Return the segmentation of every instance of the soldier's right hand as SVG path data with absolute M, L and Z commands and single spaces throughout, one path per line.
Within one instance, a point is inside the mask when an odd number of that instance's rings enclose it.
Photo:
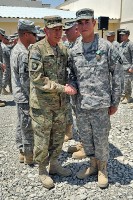
M 3 71 L 3 73 L 6 67 L 6 65 L 2 63 L 1 66 Z
M 73 86 L 66 84 L 65 89 L 65 93 L 70 94 L 68 95 L 73 95 L 77 94 L 77 91 Z

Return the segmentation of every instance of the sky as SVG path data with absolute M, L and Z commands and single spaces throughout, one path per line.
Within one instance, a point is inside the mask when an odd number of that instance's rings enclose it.
M 43 3 L 47 4 L 51 4 L 51 7 L 55 7 L 59 5 L 60 4 L 64 3 L 64 0 L 42 0 Z

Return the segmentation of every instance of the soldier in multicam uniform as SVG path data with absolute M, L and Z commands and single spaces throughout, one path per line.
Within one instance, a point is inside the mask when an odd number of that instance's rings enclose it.
M 120 44 L 116 41 L 115 40 L 115 32 L 113 31 L 108 31 L 106 35 L 107 36 L 107 40 L 112 43 L 112 45 L 116 48 L 117 48 L 118 51 L 119 49 Z
M 18 119 L 17 125 L 16 138 L 16 142 L 19 149 L 19 160 L 20 162 L 24 162 L 26 164 L 33 164 L 33 132 L 31 124 L 31 119 L 29 115 L 29 98 L 30 82 L 29 78 L 28 61 L 28 46 L 36 42 L 36 29 L 34 23 L 34 22 L 27 20 L 20 19 L 18 22 L 18 30 L 19 38 L 18 42 L 12 50 L 11 55 L 11 71 L 12 85 L 14 100 L 16 102 Z
M 66 35 L 69 42 L 69 44 L 68 48 L 71 49 L 78 41 L 80 37 L 80 33 L 78 29 L 77 23 L 75 19 L 74 19 L 65 22 L 63 30 L 64 30 Z M 75 115 L 76 117 L 76 112 L 75 103 L 73 103 L 73 101 L 75 102 L 75 96 L 72 96 L 71 99 L 72 106 L 73 107 L 71 108 L 70 99 L 70 97 L 68 102 L 67 119 L 67 128 L 64 141 L 67 141 L 72 138 L 72 127 L 73 121 L 72 114 L 72 108 L 73 108 Z M 71 153 L 72 153 L 72 158 L 78 159 L 82 159 L 86 157 L 86 155 L 82 144 L 81 143 L 77 143 L 79 144 L 71 146 L 68 148 L 68 152 Z
M 118 53 L 108 41 L 101 38 L 96 34 L 94 34 L 94 28 L 95 24 L 94 15 L 94 11 L 90 9 L 82 9 L 76 12 L 78 27 L 82 37 L 74 46 L 71 50 L 69 56 L 69 60 L 68 64 L 70 69 L 70 75 L 69 73 L 70 80 L 69 84 L 73 85 L 78 90 L 76 106 L 77 110 L 77 124 L 79 131 L 84 147 L 86 154 L 90 156 L 90 168 L 82 170 L 77 173 L 77 177 L 80 179 L 83 179 L 89 175 L 98 174 L 98 183 L 99 187 L 104 188 L 108 187 L 107 164 L 109 151 L 108 149 L 109 147 L 108 138 L 110 127 L 110 115 L 114 114 L 117 110 L 121 95 L 121 84 L 122 70 L 121 66 L 122 60 Z M 110 80 L 110 72 L 112 76 L 112 83 Z
M 42 40 L 33 45 L 30 51 L 29 63 L 30 77 L 31 82 L 30 85 L 30 106 L 31 110 L 32 124 L 34 132 L 34 159 L 39 165 L 39 176 L 43 186 L 49 189 L 54 187 L 53 179 L 48 174 L 56 174 L 64 176 L 68 176 L 71 175 L 71 170 L 63 167 L 59 163 L 57 159 L 60 154 L 64 140 L 66 123 L 65 124 L 66 118 L 66 93 L 72 95 L 76 93 L 75 89 L 67 84 L 66 80 L 67 72 L 66 74 L 67 60 L 67 50 L 65 46 L 61 43 L 59 43 L 62 35 L 62 19 L 58 16 L 51 16 L 47 17 L 44 17 L 44 22 L 45 26 L 44 30 L 47 36 Z M 49 170 L 47 172 L 47 165 L 50 164 Z
M 130 103 L 132 102 L 131 94 L 132 92 L 132 88 L 131 84 L 133 81 L 133 42 L 129 40 L 130 31 L 128 30 L 122 30 L 122 32 L 120 32 L 122 44 L 121 42 L 120 47 L 120 51 L 122 55 L 123 61 L 124 78 L 124 88 L 122 96 L 122 100 L 121 98 L 123 104 Z

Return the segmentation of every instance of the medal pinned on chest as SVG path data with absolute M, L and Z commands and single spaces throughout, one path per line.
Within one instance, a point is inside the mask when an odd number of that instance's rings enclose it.
M 100 61 L 101 60 L 102 52 L 99 50 L 97 50 L 96 53 L 96 57 L 97 61 Z

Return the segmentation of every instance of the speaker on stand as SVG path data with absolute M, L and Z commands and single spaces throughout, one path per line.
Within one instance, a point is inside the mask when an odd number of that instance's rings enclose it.
M 109 17 L 101 16 L 99 17 L 98 18 L 98 30 L 102 30 L 102 39 L 103 37 L 103 30 L 108 30 Z

